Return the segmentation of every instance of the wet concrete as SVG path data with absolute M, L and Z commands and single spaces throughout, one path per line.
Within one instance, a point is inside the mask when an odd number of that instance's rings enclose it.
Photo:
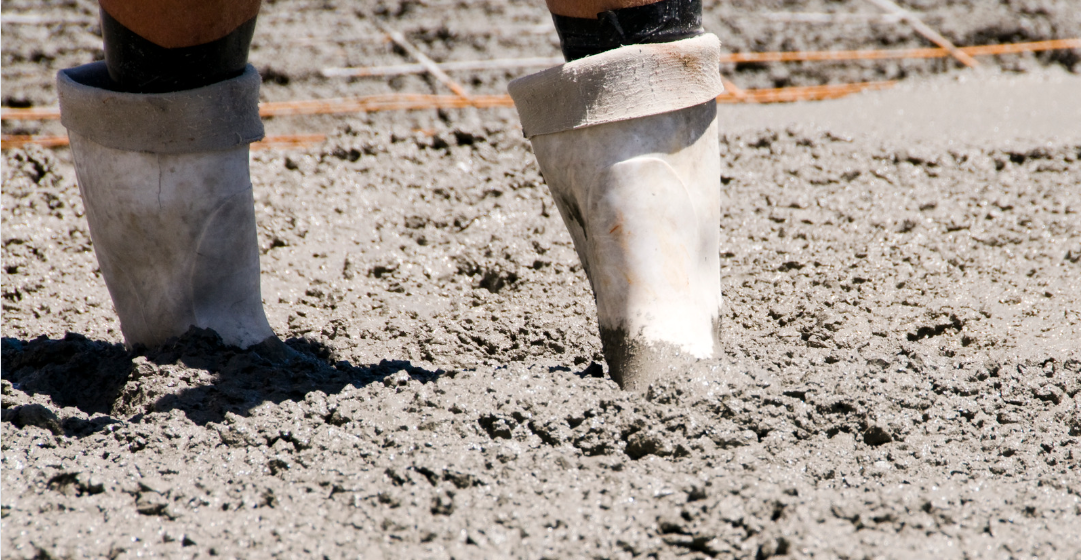
M 977 72 L 942 76 L 920 81 L 904 82 L 888 90 L 841 100 L 782 104 L 733 106 L 726 114 L 726 123 L 731 131 L 751 130 L 765 126 L 782 128 L 794 124 L 825 127 L 835 132 L 900 145 L 929 144 L 941 149 L 973 143 L 1000 149 L 1049 142 L 1053 144 L 1081 144 L 1081 76 L 1059 71 L 1022 74 L 1001 73 L 996 69 L 984 68 Z
M 269 121 L 268 129 L 336 131 L 326 143 L 307 150 L 257 152 L 252 165 L 267 314 L 290 348 L 225 348 L 212 332 L 192 331 L 160 348 L 126 351 L 97 267 L 67 150 L 8 150 L 3 165 L 2 544 L 4 558 L 169 556 L 378 558 L 593 557 L 1073 558 L 1081 548 L 1081 314 L 1081 150 L 1068 96 L 1077 82 L 1057 59 L 1034 58 L 1027 74 L 966 73 L 908 80 L 897 89 L 823 104 L 721 108 L 722 217 L 722 354 L 639 394 L 624 392 L 607 376 L 587 279 L 512 112 L 445 111 Z M 404 27 L 428 22 L 426 49 L 463 58 L 553 48 L 549 38 L 441 35 L 434 19 L 445 13 L 448 28 L 467 21 L 448 7 L 379 4 Z M 293 45 L 311 58 L 308 65 L 258 49 L 252 58 L 265 72 L 268 98 L 300 98 L 378 86 L 313 78 L 310 68 L 349 51 Z M 1035 16 L 985 7 L 966 20 L 963 1 L 937 7 L 934 16 L 962 31 L 987 20 L 1002 28 Z M 345 21 L 342 10 L 292 12 L 285 2 L 266 7 L 260 26 L 309 28 L 323 18 Z M 545 23 L 540 6 L 494 3 L 464 13 L 517 26 Z M 988 135 L 996 101 L 968 92 L 1023 91 L 1009 100 L 1008 130 Z M 42 67 L 94 53 L 91 40 L 68 40 Z M 5 73 L 4 94 L 27 90 L 49 102 L 45 78 L 11 79 Z M 779 41 L 782 29 L 746 23 L 744 40 Z M 406 91 L 433 91 L 438 85 L 414 76 L 391 84 Z M 792 35 L 803 46 L 829 48 L 832 33 Z M 924 126 L 890 110 L 900 105 L 916 113 L 950 127 Z M 4 57 L 31 51 L 30 43 L 13 45 L 4 25 Z M 501 75 L 478 75 L 478 91 L 506 82 Z M 838 80 L 870 70 L 854 65 L 830 70 Z M 713 22 L 741 4 L 708 7 Z M 883 46 L 889 30 L 879 28 L 866 46 Z M 1056 126 L 1047 99 L 1060 99 Z M 741 69 L 751 84 L 762 69 Z

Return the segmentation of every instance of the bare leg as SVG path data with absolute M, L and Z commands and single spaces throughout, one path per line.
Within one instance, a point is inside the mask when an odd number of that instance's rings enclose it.
M 703 32 L 701 25 L 701 0 L 547 0 L 560 41 L 565 59 L 569 61 L 597 54 L 630 44 L 667 43 L 699 35 Z
M 578 18 L 595 18 L 599 13 L 612 10 L 641 6 L 654 3 L 658 0 L 547 0 L 547 7 L 552 14 Z
M 261 0 L 100 0 L 105 56 L 110 75 L 122 90 L 141 93 L 156 93 L 191 89 L 239 76 L 244 70 Z

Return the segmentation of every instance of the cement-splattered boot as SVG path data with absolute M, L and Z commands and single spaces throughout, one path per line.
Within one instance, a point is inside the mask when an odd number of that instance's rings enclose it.
M 527 136 L 531 141 L 541 170 L 567 226 L 594 291 L 604 353 L 614 380 L 627 390 L 644 391 L 652 381 L 683 372 L 693 361 L 713 357 L 716 351 L 719 309 L 721 303 L 719 262 L 720 168 L 715 97 L 723 90 L 719 74 L 719 41 L 713 34 L 667 43 L 624 46 L 513 81 L 509 87 Z
M 250 65 L 241 76 L 200 88 L 171 93 L 139 94 L 111 91 L 106 64 L 99 62 L 62 71 L 57 75 L 62 121 L 68 130 L 80 189 L 99 265 L 116 308 L 127 345 L 157 345 L 194 327 L 214 329 L 226 343 L 246 348 L 274 336 L 266 318 L 261 302 L 259 257 L 249 165 L 249 144 L 264 135 L 257 107 L 260 77 Z

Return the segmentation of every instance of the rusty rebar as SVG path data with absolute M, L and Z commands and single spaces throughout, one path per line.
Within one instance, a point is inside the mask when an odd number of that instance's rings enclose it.
M 787 87 L 779 88 L 747 89 L 743 91 L 744 96 L 740 97 L 730 94 L 723 94 L 717 98 L 717 103 L 743 103 L 750 102 L 762 104 L 834 99 L 865 91 L 885 89 L 895 86 L 897 81 L 868 82 L 828 85 Z
M 944 58 L 952 55 L 945 48 L 918 48 L 912 49 L 860 50 L 771 52 L 747 53 L 721 53 L 721 63 L 824 61 L 866 60 L 917 58 Z M 972 56 L 1009 54 L 1081 48 L 1081 38 L 1071 38 L 1022 43 L 961 47 L 959 49 Z
M 421 94 L 387 94 L 353 98 L 268 102 L 260 105 L 260 115 L 265 117 L 314 114 L 325 114 L 406 110 L 512 107 L 513 103 L 508 95 L 477 95 L 473 96 Z M 951 56 L 947 50 L 939 48 L 920 49 L 847 51 L 819 51 L 722 54 L 722 62 L 774 62 L 831 60 L 917 58 L 933 58 Z M 718 98 L 720 103 L 747 102 L 769 103 L 800 100 L 829 99 L 868 89 L 879 89 L 892 86 L 895 82 L 877 82 L 823 86 L 744 90 L 725 80 L 729 91 Z M 1077 48 L 1081 48 L 1081 38 L 1020 43 L 963 47 L 963 51 L 974 56 L 1010 54 Z M 3 108 L 0 112 L 0 120 L 54 120 L 60 118 L 59 109 L 54 107 L 36 107 L 32 108 Z M 30 143 L 49 146 L 66 145 L 66 137 L 51 136 L 3 135 L 3 148 Z
M 327 134 L 290 134 L 282 135 L 268 136 L 257 142 L 251 144 L 251 148 L 255 150 L 289 147 L 299 147 L 321 142 L 326 139 Z M 4 149 L 15 148 L 29 144 L 33 144 L 44 147 L 61 147 L 69 145 L 69 140 L 66 136 L 8 135 L 3 135 L 0 139 L 0 146 Z
M 295 101 L 264 103 L 259 110 L 262 116 L 272 116 L 330 114 L 377 111 L 475 107 L 479 108 L 512 107 L 513 103 L 509 95 L 476 96 L 466 99 L 452 95 L 428 95 L 404 94 L 398 95 L 374 96 L 370 98 Z M 740 94 L 729 91 L 717 97 L 717 103 L 772 103 L 832 99 L 862 91 L 888 88 L 895 85 L 896 81 L 883 81 L 833 85 L 739 90 Z M 269 136 L 252 145 L 253 149 L 307 145 L 325 140 L 326 134 L 297 134 L 291 135 Z M 13 148 L 28 144 L 34 144 L 46 147 L 67 146 L 68 138 L 63 136 L 2 135 L 2 149 Z
M 957 47 L 953 43 L 926 24 L 914 13 L 899 6 L 891 0 L 867 0 L 883 10 L 899 17 L 918 33 L 945 50 L 949 51 L 950 55 L 968 67 L 978 67 L 979 63 L 967 53 Z
M 549 67 L 561 64 L 565 60 L 561 57 L 528 57 L 522 58 L 458 61 L 443 62 L 437 65 L 444 71 L 476 71 L 514 69 L 533 67 Z M 419 64 L 407 64 L 365 67 L 332 67 L 324 68 L 319 72 L 326 77 L 352 77 L 391 76 L 423 73 L 428 71 L 426 65 Z
M 428 57 L 408 41 L 402 33 L 386 26 L 376 18 L 370 18 L 373 23 L 410 56 L 427 69 L 428 73 L 446 86 L 459 97 L 466 98 L 470 97 L 465 88 L 448 76 L 435 61 Z

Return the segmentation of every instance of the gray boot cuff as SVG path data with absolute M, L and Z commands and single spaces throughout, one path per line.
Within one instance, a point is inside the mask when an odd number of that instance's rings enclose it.
M 222 150 L 257 141 L 265 135 L 258 111 L 260 76 L 250 64 L 239 77 L 191 90 L 158 94 L 141 94 L 111 91 L 105 88 L 111 83 L 105 62 L 96 62 L 58 72 L 57 79 L 62 124 L 70 130 L 106 147 L 127 151 L 176 154 Z
M 669 112 L 701 104 L 714 98 L 723 91 L 719 69 L 720 47 L 718 38 L 710 33 L 670 43 L 630 45 L 570 62 L 541 72 L 514 80 L 508 86 L 521 120 L 525 136 L 530 137 Z

